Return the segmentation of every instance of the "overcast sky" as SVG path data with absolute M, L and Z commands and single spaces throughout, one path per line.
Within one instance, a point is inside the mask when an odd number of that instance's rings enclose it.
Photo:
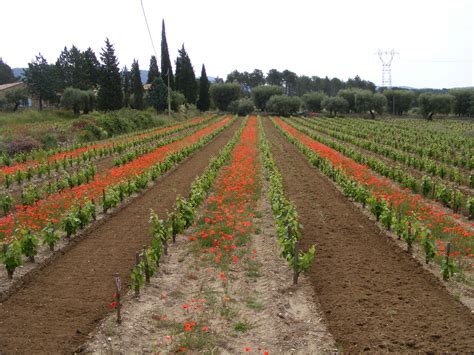
M 270 1 L 248 0 L 170 0 L 166 1 L 142 0 L 158 54 L 160 56 L 161 20 L 165 19 L 168 44 L 173 65 L 179 48 L 184 43 L 198 77 L 204 62 L 209 76 L 225 77 L 231 70 L 250 71 L 257 68 L 267 73 L 269 69 L 290 70 L 300 75 L 338 77 L 345 80 L 356 75 L 381 85 L 381 63 L 376 53 L 378 49 L 387 50 L 395 49 L 399 53 L 392 61 L 392 86 L 402 86 L 448 88 L 453 87 L 474 86 L 474 0 L 312 0 L 274 0 Z M 150 57 L 153 53 L 139 0 L 0 0 L 0 57 L 12 67 L 26 67 L 39 51 L 53 64 L 64 47 L 74 45 L 83 50 L 90 46 L 98 56 L 107 36 L 114 45 L 121 65 L 130 66 L 133 59 L 138 59 L 141 69 L 148 69 Z

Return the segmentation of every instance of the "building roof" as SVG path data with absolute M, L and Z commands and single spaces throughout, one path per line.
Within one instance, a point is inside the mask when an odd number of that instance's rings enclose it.
M 25 85 L 25 83 L 21 82 L 14 82 L 16 83 L 12 83 L 4 84 L 0 85 L 0 91 L 1 91 L 13 88 L 20 85 Z

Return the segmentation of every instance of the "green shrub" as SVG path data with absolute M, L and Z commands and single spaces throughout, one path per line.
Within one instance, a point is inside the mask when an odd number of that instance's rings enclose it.
M 214 104 L 218 109 L 222 111 L 226 111 L 230 103 L 235 100 L 239 99 L 241 92 L 241 88 L 239 84 L 233 83 L 228 83 L 224 84 L 215 84 L 211 85 L 210 90 L 211 97 Z
M 299 111 L 301 104 L 301 100 L 297 97 L 291 97 L 283 95 L 273 95 L 268 101 L 266 107 L 268 112 L 271 112 L 280 115 L 284 116 L 288 116 Z
M 230 103 L 228 107 L 228 111 L 229 111 L 240 116 L 245 116 L 252 113 L 253 112 L 255 108 L 252 100 L 247 98 L 237 100 Z
M 268 101 L 272 96 L 276 95 L 280 95 L 284 94 L 282 86 L 270 85 L 264 86 L 257 86 L 252 89 L 252 97 L 256 107 L 260 110 L 265 110 Z

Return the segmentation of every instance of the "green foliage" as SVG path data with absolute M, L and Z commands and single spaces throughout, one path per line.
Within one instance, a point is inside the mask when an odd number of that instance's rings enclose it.
M 182 105 L 183 106 L 185 104 L 186 100 L 185 95 L 180 92 L 175 91 L 171 91 L 170 100 L 171 98 L 171 109 L 174 111 L 178 111 Z
M 288 200 L 284 193 L 283 184 L 283 179 L 274 161 L 265 134 L 259 120 L 259 133 L 260 149 L 262 153 L 265 177 L 269 182 L 269 196 L 274 217 L 277 228 L 277 235 L 281 250 L 281 254 L 289 263 L 291 267 L 294 267 L 294 262 L 296 241 L 300 238 L 302 226 L 299 222 L 298 215 L 295 207 L 292 202 Z M 297 273 L 303 272 L 307 272 L 315 256 L 315 248 L 313 245 L 305 252 L 300 251 L 298 258 Z
M 203 63 L 201 74 L 199 81 L 199 92 L 197 104 L 197 108 L 201 111 L 205 111 L 209 110 L 210 106 L 210 85 L 209 81 L 207 77 L 206 70 L 204 65 Z
M 125 66 L 122 71 L 121 74 L 121 81 L 122 85 L 123 99 L 122 106 L 126 108 L 131 106 L 130 105 L 131 89 L 130 77 L 131 75 L 127 68 L 127 66 Z
M 0 255 L 0 259 L 4 264 L 8 274 L 8 278 L 12 278 L 14 270 L 18 267 L 22 265 L 22 254 L 20 242 L 18 240 L 14 240 L 7 245 L 4 244 L 2 253 Z
M 348 111 L 349 105 L 348 101 L 342 97 L 338 96 L 334 97 L 329 97 L 323 100 L 322 102 L 322 106 L 325 110 L 329 111 L 331 115 L 336 115 L 339 113 L 343 113 Z
M 162 221 L 164 220 L 159 219 L 155 212 L 150 208 L 150 223 L 152 227 L 152 236 L 151 249 L 154 256 L 154 259 L 157 264 L 160 260 L 164 252 L 165 246 L 169 238 L 169 229 L 167 225 Z
M 350 88 L 346 88 L 348 89 L 343 89 L 338 92 L 337 96 L 343 98 L 347 101 L 348 105 L 347 110 L 350 112 L 356 112 L 356 101 L 355 99 L 356 95 L 359 91 L 358 89 Z
M 144 90 L 143 85 L 141 79 L 139 66 L 138 61 L 134 60 L 132 64 L 130 75 L 131 89 L 131 100 L 130 105 L 132 109 L 142 110 L 144 106 L 143 98 L 144 94 Z
M 155 79 L 147 93 L 147 100 L 149 104 L 159 112 L 164 111 L 168 106 L 168 89 L 161 77 Z
M 442 260 L 441 267 L 441 272 L 443 280 L 445 281 L 449 280 L 451 276 L 455 273 L 457 269 L 455 264 L 452 258 L 448 255 Z
M 97 84 L 98 73 L 100 65 L 93 51 L 90 47 L 84 52 L 81 52 L 78 48 L 73 45 L 70 49 L 64 48 L 57 60 L 55 66 L 58 73 L 58 86 L 61 91 L 67 87 L 71 87 L 83 90 L 88 90 L 94 88 Z
M 166 36 L 164 19 L 162 21 L 162 26 L 161 49 L 161 77 L 163 81 L 167 86 L 169 82 L 169 87 L 174 90 L 175 84 L 169 53 Z
M 240 116 L 245 116 L 252 113 L 253 112 L 255 108 L 252 100 L 247 98 L 243 98 L 238 100 L 237 100 L 230 103 L 228 107 L 228 111 L 229 111 Z
M 430 263 L 434 258 L 436 254 L 435 249 L 435 240 L 432 238 L 431 233 L 429 229 L 423 228 L 420 233 L 421 237 L 421 244 L 425 253 L 425 260 L 426 264 Z
M 156 56 L 152 55 L 150 60 L 149 71 L 148 70 L 147 84 L 151 84 L 160 74 L 157 62 Z
M 43 101 L 56 102 L 57 98 L 56 94 L 58 87 L 58 75 L 56 67 L 54 65 L 50 65 L 40 53 L 36 57 L 34 61 L 28 64 L 28 68 L 24 72 L 24 80 L 28 87 L 29 92 L 33 95 L 38 98 L 39 101 L 40 111 L 43 107 Z
M 27 90 L 22 88 L 23 89 L 8 90 L 5 96 L 6 102 L 12 105 L 13 105 L 13 111 L 16 111 L 20 105 L 23 101 L 28 99 L 28 95 Z
M 34 258 L 37 254 L 37 249 L 39 241 L 38 239 L 31 230 L 25 229 L 21 229 L 19 232 L 19 237 L 21 249 L 22 254 L 29 258 L 31 262 L 34 262 Z
M 415 99 L 415 95 L 413 91 L 405 90 L 384 90 L 383 93 L 387 100 L 387 111 L 395 115 L 401 115 L 407 112 L 413 105 Z
M 384 113 L 387 108 L 387 103 L 388 103 L 387 99 L 384 95 L 379 93 L 375 93 L 374 95 L 373 93 L 372 104 L 372 110 L 379 114 L 380 114 Z
M 448 114 L 451 112 L 451 108 L 456 97 L 448 94 L 440 94 L 424 93 L 419 96 L 418 101 L 421 113 L 429 120 L 432 120 L 433 115 L 437 113 L 444 114 Z
M 145 280 L 145 271 L 142 264 L 141 263 L 137 265 L 136 265 L 132 268 L 130 277 L 131 281 L 131 286 L 134 291 L 135 289 L 135 294 L 137 295 L 139 291 L 140 288 L 143 287 Z
M 0 208 L 5 216 L 9 213 L 10 213 L 11 209 L 12 209 L 14 200 L 13 199 L 10 195 L 6 194 L 1 194 L 0 197 Z
M 266 105 L 266 111 L 274 113 L 284 116 L 288 116 L 297 112 L 300 108 L 302 104 L 301 100 L 297 97 L 292 97 L 284 95 L 273 95 L 268 101 Z
M 41 238 L 42 236 L 42 243 L 43 245 L 47 245 L 51 251 L 53 251 L 56 244 L 60 239 L 60 237 L 52 223 L 50 223 L 42 229 Z
M 257 86 L 252 89 L 252 97 L 256 107 L 260 110 L 265 111 L 267 103 L 270 98 L 275 95 L 283 95 L 283 89 L 281 86 L 273 85 L 262 86 Z
M 100 69 L 98 99 L 98 109 L 106 111 L 119 109 L 122 107 L 123 97 L 120 72 L 118 66 L 118 60 L 116 56 L 114 47 L 107 37 L 105 43 L 105 48 L 102 48 L 101 57 L 102 64 Z
M 185 97 L 187 102 L 191 104 L 195 104 L 197 99 L 197 83 L 194 71 L 189 56 L 186 51 L 183 44 L 181 49 L 178 52 L 178 57 L 176 60 L 176 70 L 175 83 L 176 91 L 183 93 Z
M 320 112 L 322 108 L 322 101 L 328 96 L 321 92 L 310 92 L 303 95 L 302 99 L 306 108 L 310 111 L 315 112 Z
M 461 115 L 465 116 L 469 115 L 473 113 L 474 103 L 474 89 L 470 88 L 464 89 L 453 89 L 449 90 L 449 94 L 454 97 L 453 109 L 453 113 L 457 115 Z
M 239 84 L 233 83 L 228 83 L 224 84 L 215 84 L 211 85 L 210 89 L 210 93 L 212 100 L 214 104 L 218 109 L 222 111 L 226 111 L 228 107 L 231 102 L 236 100 L 240 98 L 241 92 L 241 88 Z
M 73 110 L 74 114 L 79 115 L 81 110 L 85 110 L 87 104 L 88 106 L 89 98 L 89 92 L 70 87 L 65 89 L 60 102 L 62 107 Z
M 14 76 L 10 66 L 4 62 L 3 61 L 1 57 L 0 60 L 0 85 L 5 84 L 12 83 L 16 81 L 16 79 Z
M 70 211 L 61 221 L 61 225 L 62 229 L 66 232 L 66 238 L 69 238 L 76 233 L 80 226 L 81 221 L 78 217 L 76 211 Z

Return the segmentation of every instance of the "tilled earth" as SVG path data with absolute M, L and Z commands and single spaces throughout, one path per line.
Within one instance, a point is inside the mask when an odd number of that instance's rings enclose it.
M 303 248 L 316 244 L 316 258 L 309 275 L 328 324 L 328 328 L 340 350 L 347 352 L 371 351 L 418 352 L 474 352 L 474 315 L 464 306 L 452 297 L 434 276 L 427 272 L 412 258 L 383 233 L 353 204 L 335 188 L 332 182 L 318 170 L 310 166 L 303 154 L 280 134 L 269 120 L 265 118 L 264 125 L 275 159 L 284 179 L 284 186 L 288 197 L 295 203 L 303 227 Z
M 0 353 L 36 353 L 40 352 L 53 353 L 73 353 L 84 341 L 87 335 L 109 311 L 108 306 L 111 302 L 114 291 L 113 274 L 119 272 L 123 280 L 128 280 L 135 257 L 135 251 L 150 243 L 149 224 L 149 211 L 152 207 L 162 219 L 166 216 L 166 211 L 172 209 L 177 195 L 187 195 L 192 181 L 203 172 L 209 161 L 227 142 L 242 122 L 238 119 L 234 124 L 168 174 L 158 180 L 156 184 L 97 228 L 92 230 L 88 236 L 79 242 L 64 255 L 56 259 L 21 289 L 0 305 Z

